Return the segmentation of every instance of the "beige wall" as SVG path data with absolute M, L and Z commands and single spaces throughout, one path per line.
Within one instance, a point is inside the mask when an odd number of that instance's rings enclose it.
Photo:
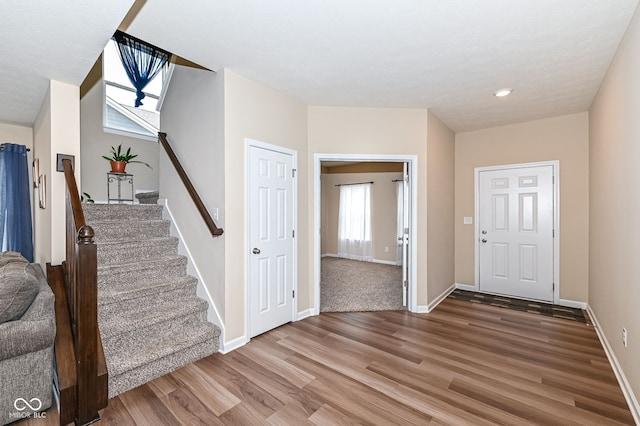
M 428 111 L 427 180 L 427 265 L 428 299 L 430 303 L 454 284 L 454 220 L 455 200 L 454 196 L 455 160 L 455 135 L 434 114 Z
M 582 302 L 588 302 L 589 192 L 589 145 L 588 112 L 574 114 L 481 130 L 455 134 L 455 279 L 457 283 L 474 285 L 475 279 L 474 225 L 463 225 L 463 217 L 468 216 L 474 217 L 474 168 L 478 167 L 555 160 L 560 160 L 560 299 Z
M 224 75 L 176 65 L 162 109 L 161 131 L 165 131 L 173 149 L 189 176 L 207 209 L 212 213 L 214 208 L 218 208 L 219 216 L 216 225 L 226 230 L 224 202 L 225 184 L 223 103 L 224 99 Z M 202 283 L 213 301 L 220 316 L 224 319 L 225 307 L 225 240 L 230 233 L 226 232 L 221 236 L 213 238 L 163 149 L 158 164 L 160 197 L 167 199 L 169 208 L 197 267 L 202 277 Z M 157 144 L 141 139 L 140 144 L 148 144 L 155 148 Z
M 39 173 L 49 179 L 51 175 L 51 104 L 51 94 L 49 90 L 42 104 L 34 125 L 34 148 L 33 157 L 39 159 Z M 38 190 L 35 190 L 32 201 L 35 207 L 34 210 L 34 262 L 41 264 L 42 268 L 46 271 L 46 263 L 51 260 L 51 209 L 39 209 L 39 199 Z M 49 184 L 46 194 L 47 199 L 50 199 L 51 193 L 51 189 Z
M 371 188 L 372 253 L 374 260 L 378 260 L 395 263 L 397 259 L 397 206 L 396 183 L 391 180 L 402 179 L 402 173 L 360 173 L 322 174 L 322 208 L 323 214 L 322 221 L 325 225 L 322 228 L 321 250 L 323 254 L 338 254 L 338 224 L 340 189 L 336 184 L 364 182 L 375 181 Z
M 66 203 L 65 199 L 66 183 L 63 172 L 56 172 L 57 153 L 61 153 L 75 156 L 75 173 L 78 187 L 81 188 L 80 140 L 80 108 L 79 87 L 52 80 L 50 85 L 51 101 L 51 171 L 50 186 L 51 196 L 48 200 L 47 208 L 51 208 L 51 221 L 52 227 L 51 231 L 52 247 L 51 260 L 52 264 L 60 264 L 66 258 L 66 233 L 65 229 L 66 217 Z
M 75 155 L 76 159 L 75 164 L 75 172 L 77 183 L 81 186 L 80 147 L 80 110 L 79 87 L 56 81 L 51 79 L 47 95 L 42 105 L 34 126 L 34 157 L 39 158 L 40 174 L 46 175 L 47 185 L 47 209 L 35 209 L 34 218 L 34 255 L 35 261 L 45 266 L 46 262 L 50 262 L 55 265 L 60 264 L 65 259 L 65 208 L 66 204 L 65 197 L 66 185 L 63 173 L 56 171 L 56 153 Z
M 0 144 L 5 143 L 12 143 L 26 146 L 31 149 L 33 149 L 33 128 L 15 125 L 10 124 L 0 123 Z
M 638 280 L 638 256 L 640 252 L 640 199 L 637 192 L 640 178 L 640 17 L 637 11 L 590 110 L 590 187 L 589 303 L 599 323 L 637 398 L 640 394 L 640 308 L 640 284 Z M 624 326 L 628 332 L 628 348 L 622 346 L 621 333 Z
M 81 159 L 83 167 L 82 174 L 82 191 L 90 194 L 95 201 L 107 201 L 106 172 L 110 170 L 110 164 L 102 158 L 103 155 L 110 156 L 111 146 L 117 147 L 121 143 L 124 149 L 131 147 L 133 153 L 139 156 L 135 159 L 148 163 L 152 168 L 152 170 L 141 164 L 129 164 L 126 171 L 134 175 L 134 190 L 158 190 L 158 164 L 159 146 L 157 142 L 105 132 L 103 128 L 103 112 L 104 108 L 103 93 L 103 87 L 100 83 L 94 85 L 83 97 L 80 104 L 81 112 Z
M 427 168 L 427 111 L 415 109 L 360 108 L 312 106 L 308 108 L 309 114 L 308 134 L 309 138 L 309 156 L 306 168 L 312 171 L 314 167 L 313 158 L 315 153 L 336 154 L 377 154 L 400 155 L 416 155 L 418 159 L 418 205 L 417 227 L 418 231 L 417 252 L 418 260 L 417 305 L 428 306 L 426 253 L 427 245 L 427 198 L 426 194 Z M 308 264 L 313 265 L 314 257 L 319 255 L 311 245 L 309 253 Z M 307 188 L 308 194 L 313 194 L 313 184 L 311 179 Z M 314 205 L 310 205 L 310 220 L 313 224 L 313 213 Z M 313 274 L 308 281 L 313 283 Z
M 299 312 L 309 309 L 313 290 L 308 263 L 309 229 L 308 168 L 305 163 L 307 156 L 307 106 L 302 103 L 243 77 L 229 70 L 224 70 L 225 90 L 224 118 L 225 122 L 225 209 L 226 213 L 225 230 L 225 305 L 226 342 L 244 335 L 245 315 L 245 261 L 247 251 L 245 229 L 245 137 L 294 150 L 298 153 L 298 241 L 298 281 L 297 304 Z

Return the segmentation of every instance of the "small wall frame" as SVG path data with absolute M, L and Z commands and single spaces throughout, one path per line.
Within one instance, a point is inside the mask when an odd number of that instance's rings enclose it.
M 39 204 L 39 208 L 42 209 L 46 209 L 46 175 L 43 174 L 38 177 L 38 184 Z
M 39 160 L 40 159 L 36 158 L 33 161 L 33 188 L 38 188 L 39 184 L 38 182 L 40 177 L 39 170 Z

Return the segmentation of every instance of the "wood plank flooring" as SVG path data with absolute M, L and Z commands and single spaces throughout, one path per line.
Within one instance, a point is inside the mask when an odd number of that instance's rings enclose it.
M 593 327 L 569 321 L 446 298 L 431 314 L 414 314 L 402 311 L 393 311 L 323 314 L 284 326 L 255 338 L 247 345 L 226 355 L 216 354 L 110 400 L 109 407 L 101 412 L 102 424 L 125 425 L 326 425 L 359 424 L 388 425 L 527 425 L 606 425 L 633 424 L 633 419 Z M 50 409 L 45 420 L 25 420 L 18 424 L 56 424 L 56 409 Z

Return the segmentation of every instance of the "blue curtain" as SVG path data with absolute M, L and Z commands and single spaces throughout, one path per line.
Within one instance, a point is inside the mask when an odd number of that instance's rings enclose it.
M 2 249 L 21 253 L 28 261 L 33 262 L 33 250 L 32 227 L 31 207 L 29 186 L 30 182 L 28 170 L 27 150 L 26 146 L 7 143 L 0 145 L 0 240 L 3 244 Z
M 171 54 L 168 52 L 139 40 L 120 31 L 116 31 L 113 38 L 116 42 L 121 60 L 129 79 L 136 90 L 137 97 L 135 103 L 135 108 L 143 105 L 141 101 L 145 96 L 143 90 L 146 86 L 158 73 L 170 58 Z

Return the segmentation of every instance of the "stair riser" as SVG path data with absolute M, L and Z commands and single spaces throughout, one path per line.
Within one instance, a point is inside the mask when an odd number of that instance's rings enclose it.
M 123 236 L 137 240 L 142 240 L 152 238 L 160 238 L 169 236 L 170 226 L 170 222 L 166 221 L 132 221 L 127 223 L 99 222 L 92 226 L 95 232 L 95 239 L 98 243 L 106 241 L 118 241 L 123 239 Z
M 194 345 L 186 349 L 174 353 L 160 359 L 115 376 L 109 376 L 109 399 L 127 391 L 178 369 L 214 353 L 218 351 L 218 338 L 208 340 Z
M 158 330 L 160 337 L 166 336 L 167 332 L 173 329 L 171 322 L 182 317 L 190 315 L 194 313 L 206 312 L 208 308 L 208 303 L 194 295 L 178 301 L 174 301 L 162 305 L 138 306 L 134 309 L 126 310 L 121 311 L 118 315 L 99 318 L 99 324 L 101 333 L 103 340 L 123 333 L 132 332 L 161 323 L 168 324 L 165 328 Z
M 187 275 L 184 267 L 169 267 L 161 270 L 151 271 L 135 271 L 125 274 L 116 274 L 101 276 L 99 274 L 98 283 L 98 289 L 113 288 L 125 289 L 130 287 L 134 283 L 140 281 L 145 281 L 158 280 L 156 281 L 177 280 L 182 279 Z
M 135 262 L 147 261 L 159 257 L 173 255 L 177 254 L 177 250 L 178 240 L 163 240 L 152 242 L 145 244 L 128 244 L 124 243 L 118 246 L 110 245 L 104 245 L 98 244 L 97 249 L 98 265 L 110 265 L 125 264 Z
M 162 219 L 162 214 L 163 206 L 159 205 L 137 205 L 113 204 L 109 205 L 105 204 L 87 204 L 83 206 L 86 221 L 90 226 L 92 222 L 108 220 L 123 222 L 131 220 L 157 220 Z
M 116 274 L 101 277 L 99 272 L 98 274 L 98 290 L 105 289 L 120 290 L 125 291 L 133 286 L 136 282 L 145 281 L 178 281 L 183 279 L 186 275 L 185 268 L 181 268 L 176 266 L 160 270 L 152 271 L 143 271 L 137 272 L 133 271 L 127 274 Z
M 197 286 L 197 281 L 190 281 L 176 285 L 168 285 L 155 288 L 150 293 L 143 290 L 123 294 L 120 298 L 112 297 L 99 299 L 99 318 L 104 319 L 112 315 L 117 316 L 120 312 L 132 309 L 139 309 L 148 306 L 158 305 L 162 303 L 167 303 L 191 297 L 195 294 Z
M 170 278 L 178 279 L 184 277 L 186 274 L 187 258 L 183 257 L 178 257 L 162 262 L 145 262 L 131 267 L 115 268 L 98 268 L 98 286 L 99 290 L 110 286 L 126 287 L 128 283 L 140 281 L 161 280 L 172 279 Z
M 124 350 L 139 341 L 143 340 L 148 336 L 162 334 L 166 335 L 183 330 L 201 326 L 203 322 L 206 323 L 206 309 L 200 309 L 178 317 L 175 317 L 162 321 L 114 335 L 109 335 L 107 330 L 101 330 L 101 332 L 105 354 Z

